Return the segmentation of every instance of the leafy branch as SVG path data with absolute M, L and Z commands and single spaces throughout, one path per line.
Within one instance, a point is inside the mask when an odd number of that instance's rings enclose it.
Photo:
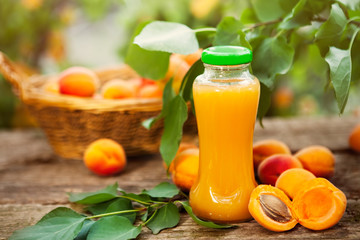
M 179 225 L 181 205 L 191 217 L 199 224 L 206 227 L 217 228 L 226 228 L 235 227 L 232 225 L 221 225 L 199 219 L 193 213 L 188 201 L 179 200 L 180 191 L 174 185 L 167 182 L 163 182 L 149 190 L 143 190 L 140 194 L 128 193 L 122 190 L 118 194 L 118 185 L 116 183 L 98 191 L 82 193 L 71 193 L 68 199 L 72 202 L 86 205 L 85 212 L 92 214 L 87 216 L 76 212 L 68 208 L 62 207 L 57 208 L 47 214 L 36 224 L 21 230 L 15 231 L 9 240 L 27 239 L 31 240 L 40 239 L 50 239 L 75 240 L 90 239 L 88 240 L 101 239 L 117 240 L 124 239 L 135 239 L 141 232 L 143 227 L 149 228 L 153 234 L 158 234 L 161 230 Z M 140 205 L 137 209 L 133 207 Z
M 321 55 L 321 61 L 328 64 L 328 68 L 331 85 L 338 103 L 339 113 L 343 113 L 349 96 L 350 82 L 358 80 L 360 73 L 359 69 L 352 68 L 352 63 L 360 64 L 360 56 L 356 55 L 351 56 L 351 48 L 357 44 L 350 44 L 350 41 L 359 42 L 354 36 L 359 28 L 359 22 L 360 0 L 341 0 L 333 1 L 311 0 L 288 1 L 284 0 L 250 0 L 251 7 L 244 10 L 242 15 L 237 19 L 233 17 L 224 17 L 215 28 L 192 29 L 184 25 L 177 23 L 156 21 L 141 24 L 135 32 L 127 55 L 126 62 L 142 75 L 154 79 L 160 79 L 164 77 L 168 67 L 170 53 L 188 54 L 194 52 L 200 47 L 204 48 L 209 45 L 235 45 L 248 47 L 253 50 L 254 56 L 252 64 L 253 74 L 258 77 L 261 83 L 261 94 L 258 115 L 260 121 L 264 117 L 271 105 L 271 96 L 277 78 L 288 73 L 298 61 L 302 61 L 298 57 L 300 49 L 308 48 L 313 45 L 317 47 Z M 182 82 L 186 82 L 186 87 L 181 89 L 179 96 L 165 91 L 164 96 L 172 95 L 163 99 L 164 106 L 161 114 L 145 123 L 148 128 L 156 121 L 165 118 L 165 126 L 161 142 L 160 151 L 163 158 L 169 166 L 178 148 L 182 134 L 182 126 L 188 116 L 185 110 L 186 103 L 190 102 L 192 106 L 192 82 L 203 70 L 201 63 L 197 63 L 188 72 Z M 152 64 L 156 62 L 156 68 Z

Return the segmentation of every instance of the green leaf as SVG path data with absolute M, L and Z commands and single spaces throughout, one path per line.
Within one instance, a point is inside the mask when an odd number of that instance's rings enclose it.
M 58 240 L 73 240 L 77 236 L 81 229 L 86 218 L 83 216 L 68 208 L 63 207 L 59 207 L 50 212 L 43 217 L 36 225 L 25 228 L 24 229 L 15 231 L 13 235 L 8 239 L 13 240 L 18 240 L 22 239 L 31 240 L 51 239 Z
M 161 155 L 168 167 L 175 156 L 179 146 L 182 136 L 183 125 L 187 118 L 188 110 L 186 103 L 181 96 L 177 95 L 170 103 L 169 108 L 169 112 L 166 117 L 164 123 L 164 127 L 163 134 L 161 139 L 160 150 Z
M 198 218 L 193 212 L 191 206 L 190 206 L 188 201 L 184 201 L 186 202 L 180 202 L 183 206 L 186 211 L 195 222 L 200 225 L 203 226 L 211 228 L 221 229 L 226 228 L 231 228 L 236 226 L 234 225 L 224 225 L 216 224 L 210 221 L 204 221 Z
M 167 71 L 168 70 L 170 53 L 168 53 L 157 51 L 152 51 L 146 50 L 140 47 L 136 44 L 132 43 L 128 48 L 128 51 L 126 55 L 125 62 L 130 66 L 138 73 L 142 76 L 147 78 L 154 79 L 159 79 L 164 78 Z M 133 41 L 136 35 L 138 35 L 147 23 L 141 23 L 136 29 L 131 39 L 131 43 Z
M 105 212 L 106 213 L 114 212 L 119 211 L 128 210 L 132 210 L 134 209 L 130 200 L 122 198 L 119 198 L 110 204 L 107 208 Z M 128 213 L 118 214 L 118 216 L 122 216 L 128 219 L 132 223 L 134 223 L 136 218 L 136 214 L 135 212 L 133 213 Z
M 294 55 L 294 49 L 286 42 L 286 38 L 282 36 L 279 36 L 274 38 L 268 38 L 263 40 L 254 53 L 254 59 L 252 64 L 252 68 L 255 74 L 263 84 L 265 84 L 268 88 L 272 87 L 276 75 L 281 74 L 286 74 L 291 67 Z
M 343 4 L 350 9 L 354 11 L 359 10 L 360 10 L 360 0 L 337 0 L 337 2 L 339 2 Z
M 96 221 L 91 220 L 87 220 L 89 219 L 85 220 L 80 232 L 79 233 L 75 239 L 73 240 L 86 240 L 87 238 L 88 232 L 89 234 L 90 229 L 95 222 Z
M 279 3 L 281 1 L 277 0 L 251 0 L 252 5 L 254 9 L 256 15 L 260 21 L 265 22 L 275 20 L 280 18 L 284 13 L 283 9 L 282 8 Z
M 325 59 L 329 66 L 330 70 L 330 75 L 331 81 L 333 85 L 340 113 L 343 113 L 345 107 L 348 99 L 349 91 L 350 87 L 352 66 L 351 57 L 351 50 L 353 42 L 355 39 L 358 32 L 357 30 L 353 36 L 350 45 L 348 49 L 346 50 L 339 49 L 335 47 L 330 47 L 329 51 L 326 56 Z
M 292 29 L 307 25 L 310 25 L 314 15 L 319 13 L 325 9 L 326 9 L 326 7 L 332 3 L 332 1 L 316 0 L 300 0 L 295 6 L 290 14 L 287 15 L 283 20 L 279 26 L 280 29 Z
M 257 23 L 259 21 L 256 16 L 255 12 L 253 8 L 246 8 L 242 13 L 240 19 L 241 23 L 246 24 L 250 24 Z
M 194 52 L 199 49 L 199 45 L 196 36 L 195 31 L 185 25 L 179 23 L 159 21 L 154 21 L 145 26 L 139 35 L 134 38 L 134 43 L 147 50 L 154 51 L 161 51 L 171 53 L 177 53 L 186 55 Z
M 263 128 L 262 120 L 264 116 L 265 116 L 269 109 L 271 104 L 271 98 L 272 92 L 270 88 L 269 88 L 265 85 L 261 83 L 261 88 L 260 93 L 261 93 L 260 97 L 258 110 L 257 115 L 258 120 L 259 118 L 260 124 Z
M 118 199 L 112 199 L 112 200 L 105 202 L 100 203 L 92 205 L 86 208 L 86 210 L 90 212 L 94 215 L 97 215 L 105 213 L 107 208 L 110 207 L 108 206 L 117 200 Z
M 131 222 L 127 218 L 119 216 L 108 216 L 110 217 L 105 217 L 97 221 L 92 227 L 89 232 L 87 240 L 117 240 L 134 239 L 140 234 L 141 230 L 141 225 L 137 227 L 133 226 Z
M 137 194 L 131 193 L 127 193 L 122 195 L 123 196 L 127 198 L 132 201 L 135 201 L 144 205 L 149 205 L 153 202 L 152 201 L 149 195 L 145 194 Z
M 158 210 L 155 214 L 155 216 L 145 225 L 154 233 L 152 234 L 157 234 L 163 229 L 175 227 L 178 223 L 180 219 L 180 216 L 179 211 L 175 204 L 174 205 L 171 201 Z
M 180 87 L 179 95 L 183 97 L 184 101 L 186 102 L 192 99 L 192 91 L 193 83 L 196 77 L 204 72 L 204 66 L 201 60 L 200 59 L 194 63 L 185 75 Z
M 217 28 L 216 34 L 214 40 L 213 45 L 240 45 L 240 42 L 238 32 L 243 26 L 241 22 L 233 17 L 224 17 L 218 25 Z
M 286 16 L 279 26 L 279 28 L 284 29 L 291 29 L 310 24 L 312 16 L 311 12 L 306 9 L 305 8 L 307 1 L 308 0 L 300 0 L 293 9 L 291 13 Z
M 348 21 L 343 11 L 340 6 L 336 3 L 335 2 L 332 6 L 330 15 L 327 21 L 323 23 L 316 34 L 316 38 L 317 44 L 323 55 L 328 51 L 328 46 L 333 46 L 340 41 L 340 39 L 345 29 L 348 22 Z
M 167 182 L 163 182 L 159 184 L 152 189 L 150 190 L 144 190 L 143 193 L 155 198 L 171 198 L 178 194 L 179 193 L 179 189 L 173 184 L 171 184 Z
M 163 100 L 163 104 L 161 112 L 158 116 L 150 118 L 142 122 L 142 124 L 145 128 L 149 130 L 155 123 L 156 122 L 166 116 L 169 110 L 169 106 L 171 101 L 175 96 L 176 95 L 172 86 L 173 78 L 171 78 L 166 84 L 164 89 L 162 98 Z
M 117 191 L 118 185 L 116 182 L 115 184 L 107 186 L 106 188 L 94 192 L 74 193 L 70 193 L 69 196 L 69 201 L 71 202 L 75 202 L 81 204 L 95 204 L 108 201 L 117 197 Z
M 167 82 L 164 89 L 163 96 L 163 103 L 162 112 L 161 112 L 164 117 L 168 115 L 170 105 L 172 100 L 175 98 L 176 94 L 172 86 L 173 80 L 173 78 L 171 78 L 170 81 Z

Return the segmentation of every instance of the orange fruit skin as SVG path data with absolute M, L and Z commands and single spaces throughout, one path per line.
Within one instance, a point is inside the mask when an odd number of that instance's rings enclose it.
M 63 94 L 81 97 L 92 97 L 96 92 L 99 85 L 99 80 L 97 76 L 94 72 L 89 69 L 82 67 L 71 67 L 61 73 L 59 77 L 59 93 Z
M 359 153 L 360 153 L 360 124 L 359 124 L 355 126 L 355 127 L 352 131 L 349 137 L 349 145 L 351 149 Z
M 95 141 L 89 145 L 85 151 L 84 155 L 83 160 L 88 169 L 94 173 L 101 176 L 105 176 L 112 175 L 116 174 L 120 172 L 125 168 L 127 161 L 125 152 L 122 146 L 116 142 L 110 139 L 103 138 Z

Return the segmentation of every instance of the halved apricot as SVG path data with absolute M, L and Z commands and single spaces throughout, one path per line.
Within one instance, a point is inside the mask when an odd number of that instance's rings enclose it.
M 298 191 L 300 186 L 307 181 L 311 180 L 316 178 L 314 174 L 313 175 L 310 171 L 300 168 L 292 168 L 285 171 L 278 177 L 274 186 L 282 190 L 283 190 L 292 200 Z
M 268 229 L 274 231 L 278 232 L 287 231 L 295 227 L 297 223 L 292 212 L 291 206 L 291 202 L 284 192 L 277 188 L 273 187 L 269 185 L 258 185 L 253 191 L 251 195 L 249 205 L 248 204 L 249 211 L 252 216 L 259 224 Z
M 316 178 L 305 182 L 293 199 L 293 208 L 294 216 L 300 224 L 307 228 L 314 230 L 323 230 L 331 227 L 340 221 L 345 211 L 347 202 L 345 194 L 326 179 L 322 178 Z

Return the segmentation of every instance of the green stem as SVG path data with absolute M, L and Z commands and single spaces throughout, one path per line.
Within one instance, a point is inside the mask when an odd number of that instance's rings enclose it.
M 133 201 L 137 202 L 141 204 L 149 206 L 147 205 L 151 205 L 151 203 L 140 201 L 142 200 L 135 199 L 127 196 L 119 195 L 118 197 L 127 199 Z
M 258 27 L 263 26 L 275 24 L 280 22 L 284 19 L 280 18 L 275 20 L 264 22 L 256 23 L 248 27 L 243 29 L 244 32 L 247 31 L 254 29 Z
M 215 32 L 218 30 L 216 28 L 212 28 L 208 27 L 210 28 L 205 28 L 195 29 L 194 31 L 195 33 L 202 32 Z
M 90 216 L 86 217 L 86 219 L 90 219 L 103 217 L 115 215 L 120 214 L 127 213 L 138 212 L 143 210 L 141 209 L 137 209 L 139 210 L 126 210 L 113 212 L 101 214 Z
M 356 29 L 352 37 L 349 47 L 349 51 L 351 51 L 352 46 L 355 39 L 357 35 L 360 30 L 360 29 Z
M 152 220 L 156 214 L 158 210 L 159 209 L 156 209 L 150 218 L 143 223 L 142 222 L 141 226 L 145 226 L 148 222 Z

